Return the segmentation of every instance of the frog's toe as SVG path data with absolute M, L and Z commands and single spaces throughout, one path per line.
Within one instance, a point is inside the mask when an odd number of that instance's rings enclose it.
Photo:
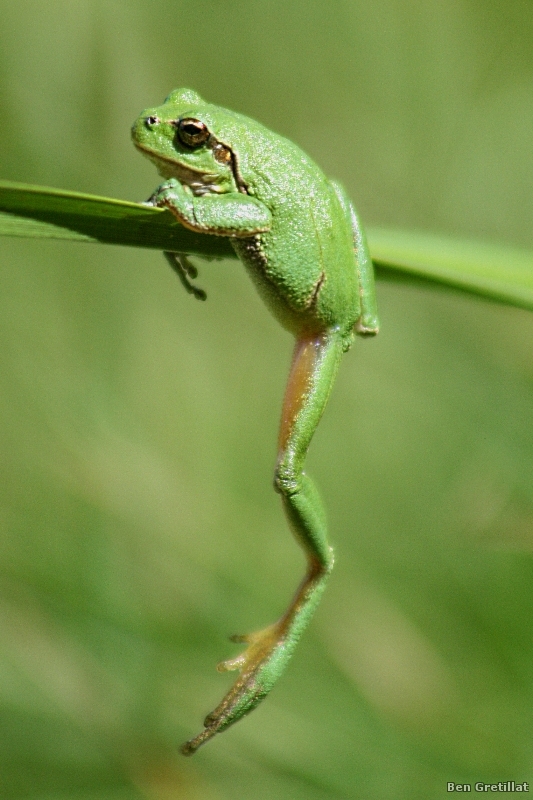
M 226 660 L 221 662 L 217 666 L 217 671 L 222 672 L 228 671 L 232 671 L 237 669 L 241 670 L 246 664 L 246 659 L 245 654 L 241 654 L 241 655 L 235 658 Z
M 272 652 L 279 640 L 279 636 L 281 631 L 280 623 L 276 623 L 261 630 L 253 632 L 249 634 L 237 634 L 230 636 L 230 640 L 237 643 L 245 643 L 249 646 L 237 657 L 220 662 L 217 666 L 217 671 L 222 672 L 235 670 L 248 671 L 255 668 Z
M 217 733 L 223 730 L 249 712 L 267 695 L 281 672 L 290 652 L 281 653 L 286 650 L 284 643 L 284 627 L 281 621 L 262 630 L 246 635 L 232 637 L 233 641 L 246 642 L 248 646 L 241 655 L 218 664 L 217 668 L 220 672 L 239 670 L 240 674 L 217 708 L 205 717 L 204 724 L 205 728 L 198 736 L 186 742 L 180 751 L 185 755 L 191 755 L 202 745 Z M 281 663 L 275 664 L 281 654 Z
M 232 634 L 229 638 L 231 642 L 238 643 L 249 643 L 250 639 L 250 635 L 248 634 Z

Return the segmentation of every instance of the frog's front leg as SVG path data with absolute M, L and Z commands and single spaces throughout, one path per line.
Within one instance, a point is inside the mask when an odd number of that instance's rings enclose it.
M 336 330 L 304 335 L 297 341 L 283 406 L 275 480 L 275 488 L 280 493 L 290 526 L 305 552 L 308 563 L 307 571 L 288 609 L 278 621 L 265 629 L 233 640 L 247 642 L 249 647 L 239 656 L 218 666 L 220 671 L 240 669 L 239 677 L 217 708 L 206 717 L 204 731 L 183 746 L 182 751 L 186 756 L 192 754 L 205 742 L 251 711 L 270 691 L 285 668 L 302 633 L 306 627 L 318 603 L 333 565 L 333 552 L 328 543 L 325 511 L 314 483 L 303 471 L 304 461 L 311 439 L 325 407 L 343 350 L 343 341 Z
M 149 200 L 149 204 L 168 208 L 184 226 L 199 233 L 209 233 L 214 235 L 244 237 L 267 231 L 270 229 L 272 219 L 270 211 L 263 203 L 248 195 L 238 192 L 209 192 L 196 197 L 188 186 L 183 186 L 176 178 L 171 178 L 159 187 Z
M 184 187 L 177 179 L 172 178 L 158 188 L 147 202 L 151 205 L 168 208 L 184 226 L 198 232 L 229 236 L 249 236 L 269 229 L 271 222 L 271 215 L 265 205 L 243 194 L 235 192 L 219 194 L 209 194 L 196 197 L 189 188 Z M 206 293 L 191 282 L 197 275 L 197 269 L 190 262 L 186 254 L 168 251 L 163 254 L 187 291 L 200 300 L 206 300 Z

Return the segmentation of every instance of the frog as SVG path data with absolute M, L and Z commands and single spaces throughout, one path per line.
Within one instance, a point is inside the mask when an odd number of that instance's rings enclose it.
M 329 540 L 324 503 L 314 482 L 303 468 L 311 440 L 326 406 L 343 354 L 349 350 L 356 336 L 375 337 L 379 329 L 373 266 L 362 222 L 342 185 L 326 176 L 319 166 L 297 145 L 249 117 L 207 102 L 192 88 L 172 91 L 161 105 L 143 110 L 132 127 L 132 139 L 137 149 L 154 163 L 163 181 L 146 202 L 169 210 L 184 227 L 207 236 L 226 236 L 272 315 L 296 338 L 282 408 L 274 473 L 274 488 L 280 495 L 288 525 L 306 555 L 307 569 L 289 605 L 277 621 L 263 629 L 231 639 L 246 646 L 241 654 L 218 665 L 219 672 L 238 670 L 238 677 L 215 709 L 205 719 L 202 731 L 183 745 L 182 754 L 191 755 L 216 734 L 223 731 L 253 710 L 271 691 L 287 665 L 322 596 L 334 564 L 334 552 Z M 201 301 L 207 294 L 193 283 L 198 271 L 185 253 L 165 252 L 166 257 L 186 289 Z

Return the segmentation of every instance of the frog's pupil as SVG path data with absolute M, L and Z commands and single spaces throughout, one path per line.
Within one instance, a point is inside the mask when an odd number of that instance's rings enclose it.
M 185 119 L 179 120 L 176 125 L 179 137 L 183 143 L 190 147 L 197 147 L 203 144 L 209 137 L 209 132 L 205 124 L 199 120 L 189 118 Z

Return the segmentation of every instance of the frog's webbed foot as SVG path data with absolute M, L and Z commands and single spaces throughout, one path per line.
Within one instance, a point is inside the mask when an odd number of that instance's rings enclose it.
M 248 647 L 237 657 L 220 663 L 217 668 L 221 672 L 239 670 L 240 675 L 221 702 L 204 720 L 204 730 L 199 735 L 185 743 L 181 750 L 184 755 L 191 755 L 204 743 L 254 709 L 269 693 L 284 670 L 304 629 L 320 598 L 333 563 L 333 559 L 326 569 L 315 561 L 310 562 L 309 569 L 285 615 L 275 623 L 259 631 L 246 635 L 231 637 L 232 641 L 248 643 Z
M 283 617 L 280 621 L 262 630 L 246 635 L 233 635 L 231 641 L 248 643 L 248 647 L 239 656 L 219 663 L 216 669 L 220 672 L 239 670 L 240 675 L 219 705 L 204 720 L 205 729 L 197 736 L 186 743 L 180 751 L 185 755 L 191 755 L 204 743 L 249 712 L 268 694 L 290 654 L 286 655 L 282 665 L 276 669 L 276 662 L 284 649 L 285 639 L 283 628 L 285 627 Z
M 179 278 L 182 284 L 188 293 L 192 293 L 199 300 L 205 301 L 207 297 L 206 292 L 192 284 L 189 279 L 195 279 L 198 274 L 197 268 L 193 265 L 185 254 L 176 252 L 164 251 L 163 253 L 166 259 Z
M 279 623 L 262 630 L 245 636 L 234 636 L 230 638 L 234 641 L 249 642 L 248 646 L 244 652 L 235 658 L 220 663 L 216 668 L 221 672 L 239 670 L 240 675 L 216 709 L 206 716 L 204 722 L 205 729 L 197 736 L 186 743 L 182 748 L 182 754 L 190 755 L 213 736 L 239 719 L 254 708 L 268 692 L 270 688 L 265 681 L 268 664 L 275 649 L 281 645 L 279 641 Z

